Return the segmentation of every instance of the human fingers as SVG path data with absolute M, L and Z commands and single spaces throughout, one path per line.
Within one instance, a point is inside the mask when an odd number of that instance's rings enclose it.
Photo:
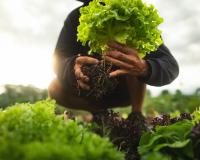
M 121 52 L 117 51 L 108 51 L 107 50 L 106 55 L 111 57 L 115 59 L 117 59 L 126 63 L 131 64 L 129 65 L 133 65 L 137 64 L 139 59 L 134 56 L 130 55 L 127 55 Z
M 121 68 L 121 69 L 125 69 L 130 70 L 134 67 L 133 66 L 127 63 L 114 58 L 113 58 L 109 56 L 105 56 L 105 60 L 112 63 L 112 64 Z
M 124 53 L 134 55 L 138 57 L 137 50 L 132 48 L 130 48 L 124 45 L 117 42 L 115 42 L 111 41 L 113 42 L 108 42 L 107 45 L 111 48 L 112 48 Z
M 125 75 L 128 74 L 128 71 L 121 69 L 117 70 L 116 70 L 112 72 L 109 74 L 110 78 L 116 77 L 121 75 Z
M 81 80 L 77 80 L 78 86 L 79 86 L 83 89 L 86 90 L 90 90 L 90 86 L 85 83 Z
M 80 56 L 76 58 L 76 64 L 81 64 L 79 65 L 88 64 L 98 64 L 99 62 L 99 60 L 95 58 L 86 56 Z
M 74 68 L 74 72 L 76 77 L 76 79 L 81 80 L 85 82 L 88 82 L 89 81 L 89 77 L 83 74 L 83 72 L 81 70 L 81 65 L 76 64 Z
M 123 75 L 127 75 L 136 76 L 140 75 L 140 72 L 138 70 L 134 70 L 130 71 L 128 70 L 120 69 L 115 71 L 114 71 L 109 74 L 109 76 L 110 78 L 119 76 Z

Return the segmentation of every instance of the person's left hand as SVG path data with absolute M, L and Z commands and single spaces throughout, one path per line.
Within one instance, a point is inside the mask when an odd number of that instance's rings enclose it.
M 145 77 L 148 75 L 149 69 L 147 62 L 139 57 L 137 52 L 135 49 L 127 47 L 127 46 L 114 42 L 111 42 L 107 45 L 114 50 L 108 51 L 106 52 L 105 56 L 105 60 L 110 62 L 114 65 L 121 68 L 110 73 L 110 77 L 114 77 L 122 75 L 127 75 L 139 77 Z

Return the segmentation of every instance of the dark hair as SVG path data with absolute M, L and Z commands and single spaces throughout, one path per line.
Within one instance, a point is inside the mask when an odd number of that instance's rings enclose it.
M 76 0 L 84 3 L 88 3 L 92 0 Z

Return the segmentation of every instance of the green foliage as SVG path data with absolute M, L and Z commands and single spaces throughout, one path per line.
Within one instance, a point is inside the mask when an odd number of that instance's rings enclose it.
M 170 156 L 162 154 L 163 153 L 157 152 L 152 152 L 150 153 L 149 153 L 141 157 L 141 160 L 171 160 Z
M 200 123 L 200 106 L 198 110 L 197 108 L 192 114 L 193 118 L 193 123 L 196 124 Z
M 178 90 L 174 93 L 172 93 L 167 90 L 162 91 L 158 96 L 152 96 L 150 91 L 148 89 L 146 93 L 143 109 L 143 112 L 147 117 L 152 118 L 153 118 L 159 114 L 170 114 L 171 118 L 172 118 L 176 117 L 180 115 L 180 113 L 193 113 L 196 109 L 200 107 L 200 98 L 199 89 L 196 89 L 196 91 L 192 93 L 188 94 L 183 93 L 179 90 Z M 114 109 L 115 111 L 120 112 L 121 115 L 125 115 L 126 118 L 131 111 L 131 107 L 127 108 L 128 107 L 124 108 L 121 107 L 121 108 Z
M 167 160 L 188 160 L 193 158 L 193 150 L 191 141 L 190 136 L 193 126 L 193 122 L 186 120 L 184 120 L 168 126 L 157 126 L 154 131 L 145 133 L 142 137 L 140 143 L 140 145 L 138 149 L 141 156 L 142 156 L 142 160 L 160 160 L 162 156 L 163 158 Z
M 4 108 L 8 106 L 13 105 L 16 103 L 24 103 L 26 102 L 33 103 L 39 100 L 46 99 L 47 97 L 47 90 L 44 90 L 36 88 L 32 86 L 13 85 L 5 85 L 4 88 L 4 92 L 0 94 L 0 107 Z
M 146 132 L 141 138 L 139 147 L 138 148 L 142 160 L 158 160 L 162 159 L 171 160 L 195 160 L 199 159 L 200 155 L 199 153 L 200 141 L 200 108 L 192 113 L 192 120 L 182 120 L 170 125 L 162 126 L 157 125 L 155 129 L 150 132 Z M 179 113 L 175 113 L 172 118 L 175 118 L 175 115 Z
M 41 101 L 34 104 L 16 104 L 15 106 L 9 107 L 5 110 L 0 110 L 0 159 L 5 160 L 34 160 L 38 159 L 47 160 L 56 160 L 54 159 L 63 160 L 104 160 L 102 159 L 109 160 L 123 160 L 123 154 L 117 151 L 113 148 L 112 144 L 108 142 L 108 139 L 104 139 L 90 132 L 84 127 L 76 122 L 72 121 L 64 121 L 62 116 L 57 116 L 54 114 L 55 106 L 54 102 L 47 100 L 45 101 Z
M 136 48 L 139 52 L 139 57 L 144 57 L 148 53 L 157 49 L 162 43 L 161 35 L 161 31 L 158 29 L 158 25 L 162 23 L 163 19 L 159 16 L 157 11 L 153 5 L 148 5 L 140 0 L 94 0 L 87 6 L 80 8 L 81 15 L 79 20 L 80 24 L 78 27 L 78 40 L 82 42 L 83 45 L 89 44 L 91 53 L 102 53 L 108 48 L 106 44 L 110 41 L 116 41 L 120 43 L 128 45 L 130 47 Z
M 178 90 L 174 93 L 170 93 L 169 91 L 165 90 L 159 95 L 155 97 L 148 95 L 146 97 L 144 105 L 144 111 L 146 115 L 148 115 L 153 112 L 155 111 L 159 113 L 159 114 L 163 114 L 177 112 L 178 114 L 178 112 L 182 113 L 187 112 L 191 113 L 197 109 L 200 105 L 200 94 L 198 94 L 198 88 L 195 93 L 189 94 L 185 94 Z

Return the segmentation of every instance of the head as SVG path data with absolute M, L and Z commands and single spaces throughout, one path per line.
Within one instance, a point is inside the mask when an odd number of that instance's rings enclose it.
M 84 3 L 88 3 L 93 0 L 77 0 Z

